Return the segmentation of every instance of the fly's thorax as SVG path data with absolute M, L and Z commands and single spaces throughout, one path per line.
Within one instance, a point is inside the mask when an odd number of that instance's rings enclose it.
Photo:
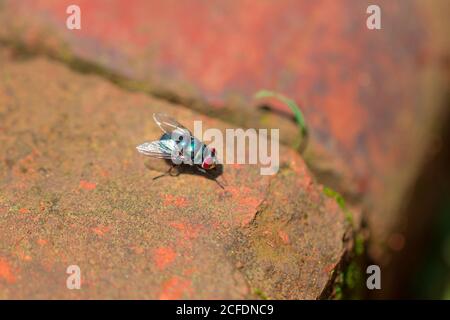
M 204 146 L 205 146 L 201 141 L 194 137 L 192 137 L 191 149 L 192 155 L 192 160 L 194 164 L 201 165 L 203 161 L 203 154 Z
M 171 135 L 165 134 L 160 139 L 169 139 L 175 142 L 175 147 L 173 151 L 172 160 L 175 164 L 180 164 L 182 163 L 192 165 L 196 164 L 201 165 L 203 160 L 203 154 L 204 144 L 199 140 L 193 136 L 183 134 L 179 134 L 174 131 Z

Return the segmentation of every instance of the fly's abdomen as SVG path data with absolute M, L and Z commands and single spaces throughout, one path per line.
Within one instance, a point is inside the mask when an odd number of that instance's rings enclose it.
M 178 141 L 174 141 L 177 145 L 175 152 L 180 154 L 179 156 L 175 154 L 175 158 L 180 158 L 184 164 L 194 165 L 195 164 L 201 165 L 203 160 L 203 152 L 205 145 L 200 141 L 196 137 L 191 136 L 187 139 L 184 138 Z M 173 140 L 172 136 L 166 133 L 161 136 L 160 140 Z

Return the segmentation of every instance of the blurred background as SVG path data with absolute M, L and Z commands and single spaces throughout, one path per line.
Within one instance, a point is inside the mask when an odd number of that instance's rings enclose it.
M 303 113 L 309 129 L 309 140 L 305 150 L 299 150 L 318 181 L 340 193 L 354 212 L 355 245 L 360 248 L 343 277 L 348 277 L 341 292 L 335 292 L 334 297 L 355 298 L 407 298 L 450 299 L 450 179 L 448 167 L 450 163 L 450 109 L 449 90 L 450 68 L 450 1 L 444 0 L 360 0 L 205 1 L 111 0 L 0 0 L 0 44 L 24 56 L 46 56 L 65 64 L 77 72 L 97 74 L 125 89 L 148 94 L 168 101 L 182 104 L 200 113 L 246 128 L 280 128 L 282 144 L 298 150 L 299 130 L 292 109 L 276 99 L 254 100 L 254 94 L 263 89 L 274 90 L 295 101 Z M 382 272 L 382 290 L 365 291 L 365 267 L 370 264 L 379 264 Z M 69 30 L 66 25 L 69 5 L 78 5 L 81 11 L 81 30 Z M 367 29 L 368 6 L 375 3 L 381 10 L 381 29 Z

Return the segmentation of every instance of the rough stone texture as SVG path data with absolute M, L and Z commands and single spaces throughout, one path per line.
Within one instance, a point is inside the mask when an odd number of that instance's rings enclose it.
M 135 146 L 143 141 L 158 138 L 160 133 L 151 116 L 153 112 L 162 111 L 174 115 L 190 128 L 194 119 L 202 119 L 205 127 L 227 128 L 227 124 L 195 113 L 181 106 L 152 98 L 140 93 L 129 93 L 96 76 L 79 74 L 58 63 L 41 58 L 17 60 L 10 51 L 2 50 L 0 57 L 0 246 L 0 298 L 156 298 L 167 299 L 190 298 L 256 298 L 260 297 L 297 299 L 323 297 L 334 276 L 334 272 L 347 251 L 349 226 L 335 201 L 325 196 L 296 152 L 282 147 L 281 171 L 275 176 L 260 176 L 258 166 L 240 165 L 225 165 L 222 177 L 227 183 L 225 191 L 204 177 L 189 174 L 152 180 L 159 173 L 160 162 L 147 161 L 135 151 Z M 82 274 L 82 290 L 67 290 L 66 285 L 66 267 L 79 264 Z
M 82 10 L 82 31 L 68 31 L 65 27 L 66 7 L 74 1 L 4 1 L 1 15 L 4 22 L 0 35 L 5 41 L 20 42 L 38 52 L 43 51 L 65 61 L 74 62 L 74 56 L 90 61 L 136 81 L 127 86 L 183 103 L 206 114 L 218 115 L 231 121 L 251 127 L 280 127 L 283 141 L 291 144 L 297 133 L 293 122 L 272 114 L 256 112 L 251 97 L 258 89 L 267 88 L 278 90 L 295 99 L 303 107 L 311 132 L 311 143 L 304 157 L 320 180 L 336 188 L 355 203 L 365 195 L 366 216 L 376 243 L 371 255 L 379 260 L 389 245 L 390 236 L 399 236 L 406 220 L 401 217 L 403 204 L 427 154 L 435 145 L 431 132 L 438 130 L 444 109 L 439 100 L 444 90 L 441 70 L 448 70 L 448 1 L 418 1 L 400 0 L 376 1 L 382 9 L 382 31 L 371 31 L 366 28 L 366 8 L 373 1 L 220 1 L 208 2 L 186 1 L 124 1 L 78 0 Z M 286 112 L 285 107 L 275 104 L 279 111 Z

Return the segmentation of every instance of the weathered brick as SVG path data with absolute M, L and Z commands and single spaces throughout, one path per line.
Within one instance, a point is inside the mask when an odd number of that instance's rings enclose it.
M 291 120 L 272 113 L 260 112 L 251 97 L 258 89 L 267 88 L 277 90 L 296 100 L 304 111 L 312 136 L 304 157 L 318 179 L 342 192 L 350 202 L 363 204 L 371 232 L 371 256 L 380 263 L 389 262 L 389 239 L 402 231 L 408 218 L 404 205 L 410 200 L 410 191 L 429 154 L 437 145 L 434 132 L 441 130 L 446 114 L 445 94 L 448 89 L 448 64 L 450 48 L 448 38 L 448 0 L 424 1 L 394 0 L 376 1 L 382 10 L 382 30 L 372 32 L 366 28 L 366 7 L 373 2 L 352 0 L 338 1 L 230 1 L 202 2 L 192 1 L 174 2 L 160 1 L 90 0 L 79 1 L 83 14 L 82 31 L 69 31 L 65 28 L 66 8 L 70 1 L 47 1 L 32 2 L 4 0 L 0 15 L 4 28 L 0 29 L 0 39 L 9 44 L 21 45 L 34 53 L 45 53 L 81 70 L 85 61 L 101 67 L 97 71 L 129 89 L 144 91 L 171 101 L 176 101 L 197 111 L 249 127 L 281 127 L 281 140 L 292 145 L 298 130 Z M 274 104 L 277 111 L 286 112 L 286 106 Z
M 323 194 L 297 153 L 282 147 L 281 171 L 276 176 L 261 176 L 257 165 L 225 165 L 222 177 L 227 184 L 224 190 L 205 177 L 189 174 L 152 180 L 160 172 L 155 160 L 147 162 L 134 148 L 138 143 L 160 137 L 160 130 L 153 122 L 152 113 L 162 111 L 174 115 L 190 128 L 194 119 L 201 119 L 207 127 L 228 128 L 228 124 L 199 115 L 180 105 L 172 104 L 137 93 L 129 93 L 98 77 L 78 74 L 57 63 L 41 58 L 26 60 L 13 60 L 1 54 L 0 99 L 0 231 L 0 298 L 256 298 L 255 292 L 274 298 L 318 298 L 333 280 L 333 271 L 346 253 L 351 240 L 344 237 L 351 229 L 335 201 Z M 82 274 L 82 290 L 67 290 L 65 269 L 72 264 L 80 266 Z

